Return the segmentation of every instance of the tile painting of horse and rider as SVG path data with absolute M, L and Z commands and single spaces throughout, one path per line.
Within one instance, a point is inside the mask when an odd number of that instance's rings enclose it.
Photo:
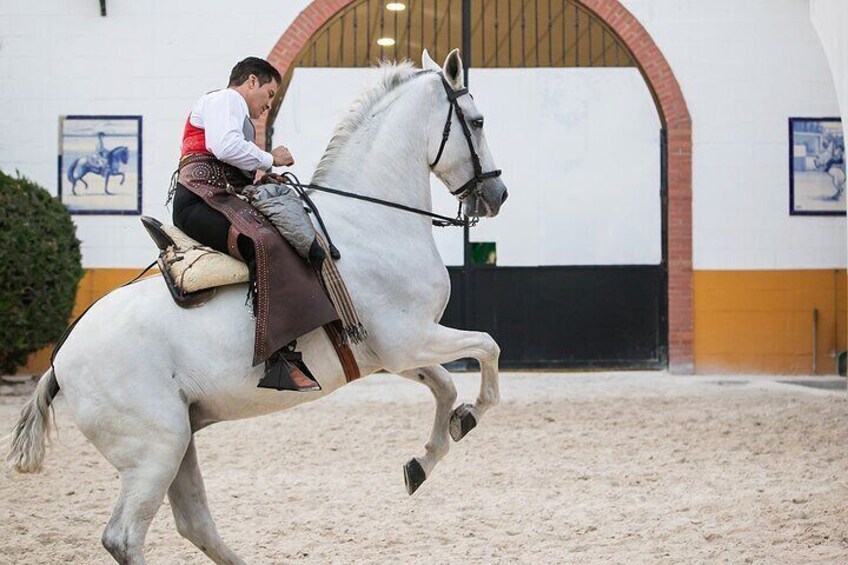
M 58 177 L 60 198 L 72 214 L 141 214 L 141 144 L 142 116 L 62 116 L 60 120 L 60 148 Z
M 790 215 L 846 215 L 846 194 L 845 143 L 841 120 L 837 118 L 790 118 Z

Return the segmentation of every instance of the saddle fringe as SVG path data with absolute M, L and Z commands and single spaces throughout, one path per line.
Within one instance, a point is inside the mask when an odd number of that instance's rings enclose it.
M 328 296 L 342 323 L 342 331 L 337 334 L 341 341 L 340 346 L 351 343 L 358 344 L 362 342 L 368 337 L 368 333 L 359 318 L 349 293 L 334 261 L 331 257 L 330 248 L 326 238 L 318 232 L 317 237 L 319 244 L 327 255 L 318 272 L 320 281 Z

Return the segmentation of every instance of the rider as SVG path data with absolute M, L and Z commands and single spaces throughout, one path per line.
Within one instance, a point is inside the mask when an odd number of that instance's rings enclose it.
M 239 212 L 245 212 L 245 208 L 234 192 L 253 181 L 259 171 L 269 171 L 272 166 L 291 166 L 294 162 L 289 150 L 281 145 L 267 153 L 254 144 L 255 130 L 251 119 L 257 119 L 268 110 L 281 82 L 281 75 L 271 64 L 261 58 L 249 57 L 235 65 L 231 72 L 228 88 L 207 93 L 195 103 L 186 122 L 183 136 L 179 178 L 174 195 L 173 221 L 175 225 L 189 236 L 203 244 L 236 257 L 250 265 L 252 274 L 256 269 L 256 246 L 249 237 L 245 237 Z M 265 359 L 265 375 L 258 386 L 281 390 L 312 391 L 321 389 L 306 370 L 300 371 L 285 360 L 297 360 L 292 350 L 260 353 L 258 344 L 254 361 Z M 266 326 L 262 315 L 257 315 L 257 330 Z
M 844 165 L 844 140 L 841 145 L 838 138 L 830 139 L 830 143 L 832 147 L 831 157 L 822 169 L 827 172 L 831 167 L 836 166 Z
M 822 142 L 823 153 L 830 150 L 830 156 L 824 165 L 818 165 L 818 158 L 815 163 L 825 172 L 829 171 L 831 167 L 837 167 L 845 164 L 845 142 L 840 138 L 835 137 L 832 133 L 826 133 Z
M 104 171 L 108 164 L 108 157 L 109 151 L 105 147 L 104 141 L 105 133 L 103 132 L 97 132 L 97 145 L 95 153 L 91 157 L 95 165 L 104 169 Z

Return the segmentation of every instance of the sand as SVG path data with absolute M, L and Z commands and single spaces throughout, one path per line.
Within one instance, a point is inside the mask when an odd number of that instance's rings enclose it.
M 212 511 L 225 541 L 249 563 L 710 563 L 848 563 L 848 405 L 845 392 L 812 389 L 758 377 L 674 377 L 659 373 L 503 374 L 501 404 L 458 444 L 413 497 L 405 493 L 401 465 L 421 452 L 431 425 L 432 401 L 425 387 L 382 374 L 348 386 L 322 401 L 256 420 L 218 424 L 197 434 L 198 449 Z M 0 475 L 0 563 L 111 563 L 99 540 L 119 487 L 116 472 L 77 431 L 60 397 L 57 403 L 59 437 L 50 448 L 42 475 L 19 475 L 7 470 Z M 151 526 L 146 548 L 150 564 L 208 563 L 204 555 L 176 533 L 166 500 Z M 8 430 L 24 398 L 7 394 L 0 396 L 0 423 Z M 456 376 L 461 400 L 473 400 L 479 376 L 464 373 Z

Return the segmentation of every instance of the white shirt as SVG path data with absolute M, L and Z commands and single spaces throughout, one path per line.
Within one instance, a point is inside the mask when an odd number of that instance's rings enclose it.
M 246 139 L 244 131 L 245 120 L 249 120 L 247 103 L 237 91 L 228 88 L 203 95 L 196 103 L 191 112 L 189 120 L 191 124 L 204 130 L 206 147 L 215 157 L 244 171 L 267 170 L 273 166 L 273 155 L 262 150 L 250 140 Z

